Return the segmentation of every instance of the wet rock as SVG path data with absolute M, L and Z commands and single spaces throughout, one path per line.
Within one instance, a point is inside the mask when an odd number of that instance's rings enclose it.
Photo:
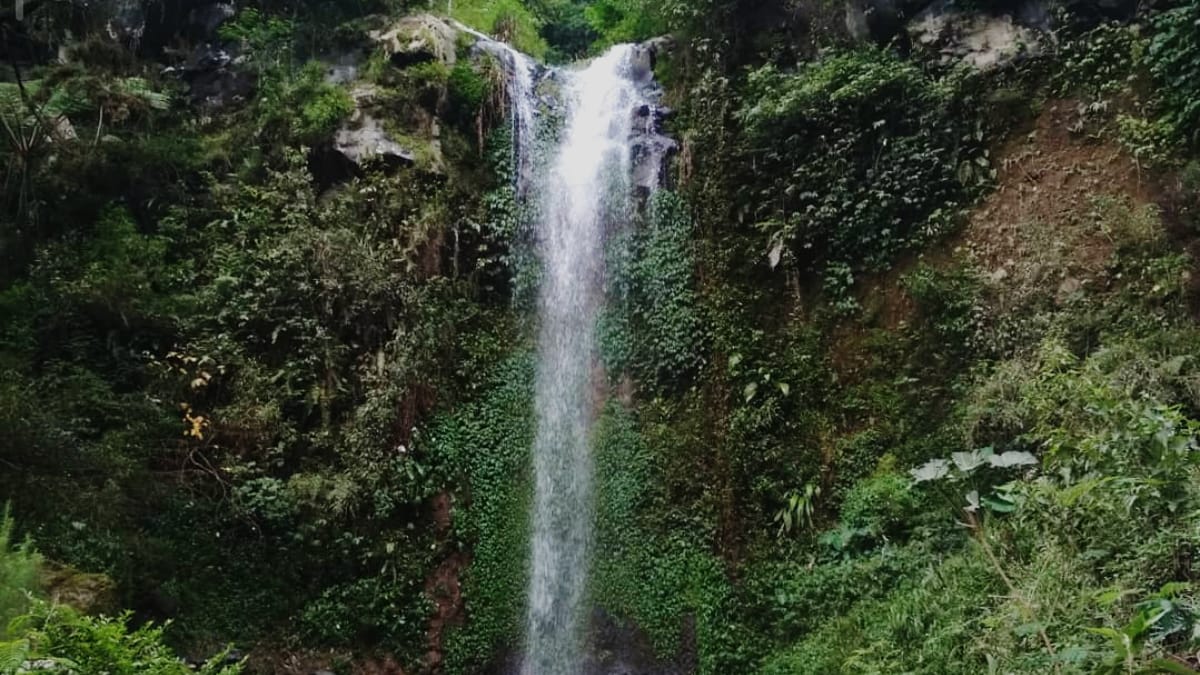
M 166 4 L 158 0 L 106 0 L 96 14 L 103 18 L 105 30 L 111 38 L 144 55 L 151 56 L 159 54 L 167 47 L 182 42 L 193 45 L 217 40 L 219 28 L 237 13 L 233 2 L 208 0 L 180 0 Z
M 651 105 L 644 105 L 634 111 L 632 147 L 633 175 L 634 185 L 642 191 L 648 192 L 661 187 L 667 179 L 669 161 L 678 150 L 677 142 L 663 133 L 665 121 L 672 115 L 673 111 L 665 106 Z
M 906 28 L 914 46 L 934 55 L 946 65 L 961 61 L 983 71 L 1003 68 L 1025 58 L 1039 54 L 1043 48 L 1043 39 L 1040 31 L 1021 24 L 1010 14 L 990 14 L 964 11 L 954 8 L 948 3 L 941 3 L 928 8 Z
M 237 13 L 233 3 L 223 2 L 215 2 L 194 7 L 190 10 L 187 23 L 187 28 L 190 38 L 197 41 L 210 41 L 217 38 L 220 27 Z
M 654 70 L 657 64 L 656 60 L 674 48 L 675 43 L 673 38 L 669 36 L 663 36 L 635 45 L 631 65 L 632 70 L 631 79 L 638 83 L 648 84 L 652 82 L 654 77 Z
M 146 30 L 147 20 L 141 2 L 137 0 L 113 0 L 105 7 L 108 17 L 105 28 L 110 38 L 135 50 L 139 47 Z
M 347 124 L 337 131 L 334 141 L 334 149 L 352 163 L 360 168 L 373 161 L 381 161 L 387 164 L 412 164 L 415 160 L 414 154 L 392 139 L 384 129 L 380 121 L 368 113 L 358 110 Z
M 383 48 L 393 64 L 399 67 L 406 67 L 417 64 L 439 61 L 448 65 L 455 65 L 457 54 L 457 41 L 458 31 L 447 22 L 437 17 L 426 14 L 403 18 L 386 29 L 370 32 L 369 37 Z

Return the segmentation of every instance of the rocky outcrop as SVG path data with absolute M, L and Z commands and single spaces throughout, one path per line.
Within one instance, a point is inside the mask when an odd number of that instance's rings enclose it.
M 414 154 L 392 139 L 384 129 L 382 122 L 365 109 L 374 94 L 374 90 L 367 86 L 359 86 L 351 92 L 357 105 L 356 109 L 348 121 L 336 132 L 334 140 L 334 150 L 360 169 L 370 162 L 379 161 L 389 164 L 412 164 L 415 160 Z
M 390 169 L 415 164 L 416 154 L 389 135 L 380 119 L 370 112 L 377 92 L 372 86 L 363 84 L 352 88 L 351 95 L 357 105 L 350 117 L 335 134 L 331 143 L 314 149 L 310 157 L 310 169 L 318 184 L 323 188 L 363 175 L 364 171 L 372 166 Z
M 1046 35 L 1055 28 L 1059 16 L 1069 15 L 1073 22 L 1088 26 L 1105 20 L 1128 21 L 1136 16 L 1139 6 L 1135 0 L 980 0 L 976 2 L 941 0 L 845 0 L 845 29 L 853 40 L 883 44 L 895 41 L 914 40 L 918 47 L 931 47 L 951 60 L 960 59 L 982 68 L 999 67 L 1039 50 L 1047 41 Z
M 927 9 L 907 26 L 907 32 L 914 47 L 923 50 L 948 66 L 956 62 L 964 62 L 980 70 L 992 70 L 1005 67 L 1023 58 L 1039 54 L 1043 48 L 1043 37 L 1040 31 L 1020 23 L 1010 14 L 993 15 L 956 9 L 948 3 L 941 3 Z
M 653 102 L 633 109 L 632 136 L 631 142 L 634 186 L 642 196 L 664 185 L 668 179 L 670 159 L 678 152 L 678 143 L 665 133 L 665 122 L 674 114 L 671 109 L 658 103 L 664 98 L 662 88 L 654 79 L 654 69 L 658 58 L 674 47 L 674 42 L 669 36 L 648 41 L 637 46 L 632 61 L 632 79 L 642 87 L 645 100 Z
M 426 14 L 403 18 L 386 29 L 370 32 L 369 37 L 380 45 L 393 64 L 399 67 L 406 67 L 417 64 L 438 61 L 450 66 L 456 63 L 458 30 L 442 19 Z
M 118 606 L 116 599 L 116 586 L 112 579 L 102 574 L 84 573 L 72 567 L 51 562 L 45 562 L 41 571 L 40 583 L 47 597 L 52 603 L 65 605 L 85 614 L 112 613 Z
M 159 54 L 165 48 L 180 41 L 197 44 L 216 40 L 218 30 L 223 23 L 234 16 L 236 10 L 233 2 L 209 0 L 183 0 L 167 3 L 156 0 L 107 0 L 94 11 L 104 17 L 106 31 L 112 38 L 145 55 L 151 56 Z
M 230 48 L 207 42 L 194 49 L 183 64 L 166 70 L 177 74 L 188 87 L 188 96 L 192 103 L 208 110 L 214 110 L 244 102 L 254 95 L 256 87 L 256 76 L 241 66 L 241 62 Z
M 664 133 L 664 123 L 673 113 L 672 109 L 659 105 L 644 105 L 634 111 L 632 154 L 634 186 L 645 194 L 663 186 L 668 177 L 669 161 L 678 150 L 678 143 Z

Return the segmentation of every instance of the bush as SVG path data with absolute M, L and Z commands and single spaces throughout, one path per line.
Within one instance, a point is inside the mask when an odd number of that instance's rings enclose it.
M 1166 118 L 1187 141 L 1193 145 L 1200 144 L 1200 29 L 1200 0 L 1190 0 L 1177 7 L 1163 12 L 1154 17 L 1151 22 L 1153 33 L 1147 53 L 1149 67 L 1157 82 Z
M 918 504 L 917 498 L 911 489 L 912 483 L 908 477 L 892 472 L 882 472 L 855 485 L 847 494 L 841 508 L 841 522 L 844 527 L 865 531 L 875 536 L 887 537 L 897 534 L 912 517 Z
M 266 132 L 300 144 L 313 144 L 332 134 L 338 126 L 355 108 L 354 100 L 343 88 L 326 82 L 323 66 L 314 60 L 294 74 L 280 69 L 264 74 L 256 102 L 259 128 Z
M 36 626 L 25 637 L 30 648 L 30 657 L 49 659 L 69 666 L 72 671 L 83 673 L 105 673 L 109 675 L 184 675 L 197 672 L 203 675 L 235 675 L 241 672 L 241 665 L 227 665 L 225 656 L 221 654 L 194 671 L 164 643 L 164 627 L 149 624 L 130 630 L 130 614 L 119 617 L 86 617 L 64 607 L 41 604 L 26 621 Z
M 13 537 L 14 523 L 7 506 L 0 518 L 0 639 L 13 636 L 8 635 L 8 627 L 11 621 L 27 612 L 33 595 L 37 588 L 38 572 L 41 561 L 40 557 L 33 549 L 30 541 L 14 542 Z
M 941 233 L 968 186 L 990 174 L 977 146 L 982 137 L 976 118 L 961 107 L 966 99 L 954 91 L 958 80 L 934 81 L 916 66 L 880 49 L 842 53 L 808 65 L 794 75 L 783 74 L 770 65 L 751 72 L 743 105 L 735 115 L 746 129 L 745 163 L 753 166 L 760 188 L 744 193 L 745 208 L 775 246 L 786 248 L 806 267 L 824 261 L 849 264 L 856 269 L 885 266 L 895 255 Z

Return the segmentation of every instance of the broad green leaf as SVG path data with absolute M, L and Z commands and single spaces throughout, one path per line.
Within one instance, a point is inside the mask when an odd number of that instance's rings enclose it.
M 919 468 L 911 470 L 910 474 L 917 483 L 927 482 L 941 479 L 949 475 L 950 465 L 946 459 L 934 459 Z
M 1036 465 L 1038 461 L 1035 456 L 1028 452 L 1024 451 L 1010 451 L 991 456 L 988 460 L 991 466 L 1001 468 Z
M 951 458 L 957 468 L 964 473 L 969 473 L 983 465 L 987 461 L 982 452 L 976 450 L 966 452 L 960 452 L 952 453 Z

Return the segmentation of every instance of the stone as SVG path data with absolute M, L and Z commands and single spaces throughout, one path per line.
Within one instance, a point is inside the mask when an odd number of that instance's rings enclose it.
M 906 28 L 914 46 L 936 56 L 947 66 L 955 62 L 963 62 L 981 71 L 989 71 L 1004 68 L 1020 60 L 1042 53 L 1043 41 L 1040 31 L 1017 22 L 1011 14 L 992 14 L 962 11 L 945 2 L 929 7 Z
M 336 132 L 334 143 L 334 149 L 355 165 L 361 167 L 372 161 L 378 160 L 390 164 L 412 164 L 415 160 L 415 155 L 395 141 L 389 136 L 378 119 L 360 109 L 354 113 L 348 123 Z
M 359 85 L 350 91 L 356 106 L 348 120 L 337 130 L 331 143 L 314 149 L 309 158 L 310 171 L 322 189 L 361 175 L 369 165 L 373 164 L 385 168 L 394 168 L 416 164 L 416 154 L 398 142 L 387 132 L 380 119 L 371 114 L 370 109 L 377 90 L 369 85 Z
M 902 32 L 905 22 L 911 17 L 915 16 L 929 4 L 929 0 L 846 0 L 844 6 L 846 31 L 856 41 L 871 41 L 881 44 L 886 43 Z
M 669 107 L 654 105 L 644 105 L 634 110 L 632 149 L 633 175 L 634 185 L 644 191 L 651 191 L 662 186 L 667 177 L 669 160 L 678 150 L 678 143 L 663 133 L 664 122 L 674 113 Z
M 117 610 L 116 586 L 112 579 L 103 574 L 85 573 L 69 566 L 48 561 L 43 564 L 39 581 L 48 599 L 53 603 L 67 605 L 84 614 L 96 614 L 111 613 Z
M 382 47 L 394 65 L 402 67 L 438 61 L 450 66 L 455 65 L 457 58 L 457 43 L 458 31 L 443 19 L 427 14 L 422 14 L 403 18 L 386 29 L 370 32 L 368 36 Z
M 195 48 L 183 65 L 176 68 L 168 68 L 165 72 L 178 74 L 188 87 L 188 96 L 193 103 L 210 110 L 218 109 L 244 102 L 253 96 L 257 84 L 255 75 L 240 67 L 241 61 L 230 50 L 215 44 L 207 43 Z

